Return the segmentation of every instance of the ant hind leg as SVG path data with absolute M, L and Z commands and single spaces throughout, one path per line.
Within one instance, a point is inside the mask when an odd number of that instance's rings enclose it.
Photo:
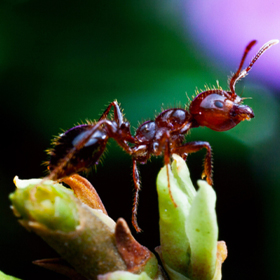
M 110 110 L 113 105 L 114 109 L 114 119 L 118 125 L 119 127 L 123 122 L 123 115 L 121 110 L 117 101 L 114 101 L 110 103 L 102 114 L 100 118 L 99 117 L 99 121 L 102 120 L 106 119 L 108 117 Z

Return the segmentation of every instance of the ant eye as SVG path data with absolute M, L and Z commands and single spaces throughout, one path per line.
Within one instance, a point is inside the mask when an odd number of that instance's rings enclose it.
M 218 108 L 223 108 L 223 102 L 222 102 L 218 100 L 217 99 L 214 103 L 214 105 Z

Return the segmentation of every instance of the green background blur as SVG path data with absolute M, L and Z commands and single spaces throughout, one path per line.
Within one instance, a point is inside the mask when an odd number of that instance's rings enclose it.
M 86 119 L 97 119 L 109 103 L 116 99 L 120 102 L 126 117 L 134 128 L 143 121 L 152 118 L 164 108 L 183 106 L 188 102 L 186 92 L 190 98 L 198 87 L 203 89 L 205 84 L 212 85 L 219 79 L 221 87 L 227 89 L 227 76 L 237 68 L 245 45 L 253 38 L 248 38 L 248 42 L 240 42 L 240 56 L 235 58 L 236 64 L 230 68 L 226 62 L 211 56 L 196 40 L 195 26 L 185 26 L 174 9 L 165 10 L 159 1 L 114 1 L 26 1 L 0 1 L 0 68 L 1 160 L 0 179 L 1 184 L 0 207 L 0 271 L 25 279 L 62 279 L 60 276 L 31 264 L 32 260 L 55 257 L 55 253 L 34 234 L 26 232 L 17 222 L 9 208 L 8 194 L 14 190 L 12 179 L 17 174 L 21 179 L 39 177 L 46 174 L 42 162 L 47 160 L 45 150 L 50 147 L 51 137 Z M 220 133 L 204 128 L 193 129 L 187 140 L 201 140 L 210 142 L 214 152 L 214 187 L 218 195 L 217 210 L 220 232 L 219 240 L 225 240 L 228 246 L 229 256 L 223 267 L 224 279 L 277 279 L 280 259 L 280 229 L 279 138 L 279 89 L 257 80 L 253 69 L 249 76 L 239 84 L 237 90 L 247 97 L 253 97 L 245 102 L 253 108 L 256 117 L 250 122 L 245 122 L 229 132 Z M 124 217 L 130 224 L 133 190 L 131 158 L 119 148 L 114 141 L 110 141 L 104 162 L 88 177 L 98 191 L 109 213 L 113 218 Z M 140 167 L 143 189 L 140 194 L 138 221 L 144 232 L 135 237 L 143 244 L 151 249 L 159 245 L 157 201 L 155 187 L 156 175 L 162 166 L 162 158 L 153 158 L 149 163 Z M 200 178 L 204 151 L 189 156 L 188 163 L 194 181 Z

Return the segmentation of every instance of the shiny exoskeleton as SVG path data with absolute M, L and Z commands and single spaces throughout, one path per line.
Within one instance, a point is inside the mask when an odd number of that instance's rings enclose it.
M 249 107 L 240 103 L 244 100 L 235 93 L 235 83 L 242 78 L 245 77 L 259 57 L 268 49 L 272 46 L 278 43 L 278 40 L 272 40 L 268 42 L 260 49 L 247 68 L 242 70 L 245 59 L 249 51 L 256 42 L 255 40 L 249 43 L 245 49 L 244 53 L 237 71 L 232 77 L 229 84 L 229 91 L 225 91 L 220 88 L 207 90 L 198 94 L 192 101 L 188 109 L 174 108 L 163 111 L 153 120 L 146 121 L 138 127 L 134 136 L 131 135 L 129 122 L 125 120 L 117 101 L 111 102 L 97 122 L 90 122 L 72 128 L 55 139 L 53 149 L 49 151 L 50 156 L 49 167 L 50 173 L 48 179 L 58 180 L 78 172 L 85 170 L 98 163 L 106 147 L 108 139 L 112 138 L 122 147 L 124 151 L 131 155 L 133 164 L 133 179 L 135 187 L 135 192 L 132 219 L 136 231 L 140 231 L 137 221 L 137 209 L 140 186 L 140 181 L 139 172 L 137 166 L 138 163 L 145 164 L 151 156 L 158 156 L 163 154 L 165 164 L 170 163 L 171 155 L 174 153 L 186 158 L 187 154 L 196 152 L 204 148 L 206 149 L 206 153 L 202 177 L 206 179 L 209 184 L 212 185 L 211 147 L 208 142 L 198 141 L 184 143 L 185 136 L 191 128 L 205 126 L 216 131 L 225 131 L 234 127 L 243 120 L 248 120 L 254 117 L 253 110 Z M 113 106 L 113 117 L 109 117 L 110 111 Z M 167 178 L 169 178 L 168 169 L 167 170 Z

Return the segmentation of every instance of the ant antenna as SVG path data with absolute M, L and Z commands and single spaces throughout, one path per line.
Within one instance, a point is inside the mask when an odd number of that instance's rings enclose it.
M 242 58 L 238 69 L 236 73 L 233 76 L 230 81 L 230 88 L 232 95 L 232 97 L 236 97 L 237 96 L 235 92 L 235 86 L 236 82 L 242 78 L 244 78 L 251 69 L 254 64 L 259 58 L 262 54 L 272 46 L 280 42 L 276 38 L 275 40 L 271 40 L 262 46 L 258 52 L 255 56 L 251 61 L 251 62 L 247 68 L 241 71 L 241 69 L 243 65 L 248 53 L 251 49 L 256 43 L 257 41 L 255 40 L 251 41 L 246 47 Z
M 257 42 L 256 40 L 252 40 L 246 47 L 242 58 L 238 69 L 237 71 L 232 77 L 230 81 L 230 88 L 233 97 L 236 96 L 235 90 L 235 86 L 236 82 L 240 79 L 239 76 L 243 65 L 246 58 L 248 54 L 248 53 L 251 49 Z

